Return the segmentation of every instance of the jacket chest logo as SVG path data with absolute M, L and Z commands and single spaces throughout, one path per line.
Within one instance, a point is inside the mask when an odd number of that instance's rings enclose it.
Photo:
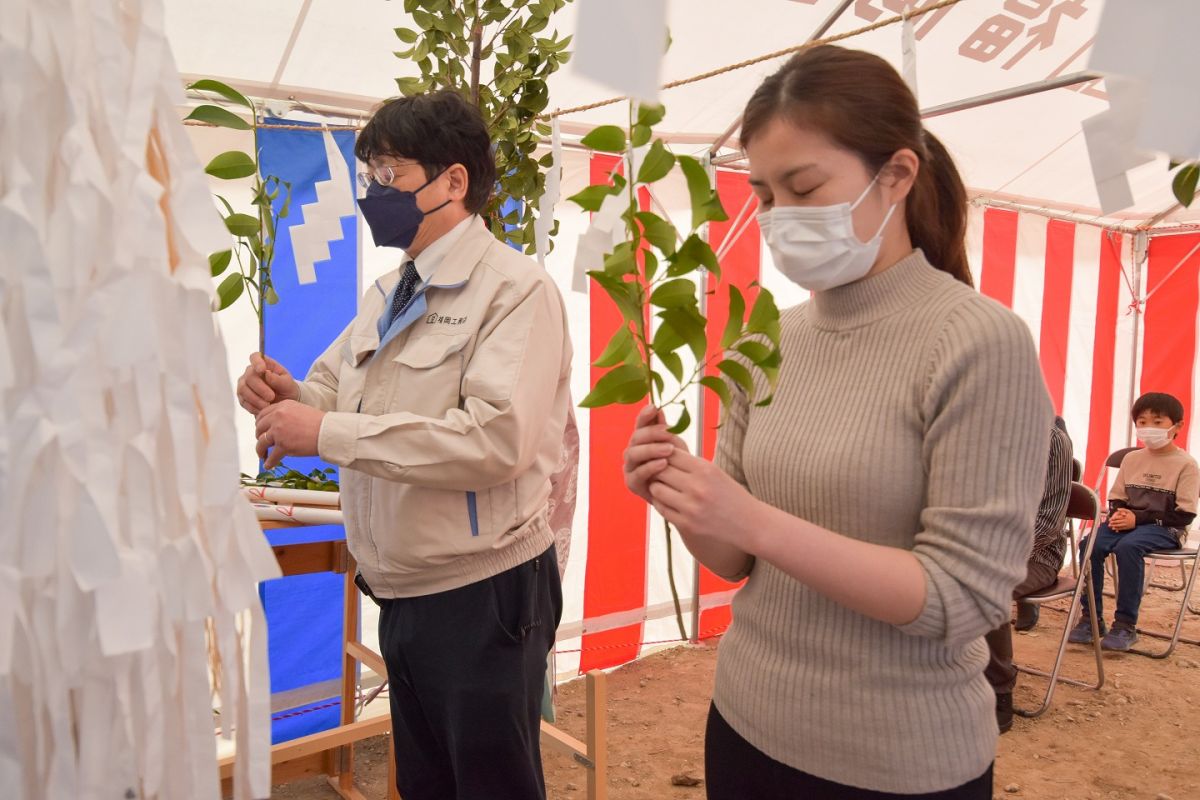
M 425 324 L 428 325 L 440 324 L 438 325 L 457 326 L 464 324 L 467 320 L 467 316 L 451 316 L 435 313 L 430 313 L 425 319 Z

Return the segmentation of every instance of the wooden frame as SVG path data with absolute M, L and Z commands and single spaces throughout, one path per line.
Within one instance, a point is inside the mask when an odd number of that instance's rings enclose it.
M 341 690 L 341 721 L 338 727 L 272 746 L 272 784 L 279 784 L 316 776 L 325 776 L 331 787 L 344 800 L 368 800 L 355 784 L 353 747 L 356 742 L 391 732 L 391 715 L 356 721 L 358 666 L 364 665 L 385 679 L 386 668 L 382 657 L 364 645 L 358 638 L 360 595 L 354 580 L 355 565 L 344 541 L 322 541 L 277 546 L 273 549 L 284 576 L 326 572 L 345 574 L 343 645 L 343 676 Z M 570 755 L 587 770 L 587 800 L 607 800 L 607 691 L 605 674 L 597 670 L 586 674 L 586 742 L 582 742 L 543 721 L 541 727 L 543 743 Z M 236 753 L 218 760 L 223 797 L 231 797 L 233 767 Z M 388 800 L 401 800 L 395 785 L 394 746 L 389 735 Z M 286 523 L 262 521 L 263 530 L 296 526 Z
M 272 782 L 276 784 L 323 775 L 342 800 L 368 800 L 355 785 L 353 747 L 356 742 L 391 732 L 390 715 L 364 720 L 356 720 L 358 664 L 362 663 L 382 676 L 386 676 L 382 658 L 359 641 L 359 593 L 353 579 L 354 563 L 343 540 L 273 546 L 283 576 L 326 572 L 344 574 L 343 675 L 341 689 L 341 719 L 338 727 L 272 746 Z M 234 754 L 221 759 L 219 764 L 223 796 L 230 796 Z M 389 759 L 389 800 L 400 800 L 395 788 L 394 759 Z M 262 521 L 263 530 L 296 526 L 272 521 Z

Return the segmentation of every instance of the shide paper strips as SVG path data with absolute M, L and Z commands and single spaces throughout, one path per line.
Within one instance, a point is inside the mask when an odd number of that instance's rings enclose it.
M 224 351 L 209 310 L 212 282 L 206 254 L 230 246 L 201 168 L 178 119 L 183 87 L 163 32 L 159 0 L 6 0 L 0 4 L 0 130 L 16 134 L 0 138 L 0 393 L 4 424 L 0 426 L 0 781 L 6 800 L 146 798 L 156 800 L 205 800 L 219 798 L 215 730 L 232 731 L 240 754 L 233 784 L 238 800 L 269 796 L 270 750 L 265 627 L 255 584 L 279 573 L 247 499 L 237 490 L 238 466 L 233 421 L 234 407 Z M 212 693 L 210 660 L 220 664 L 221 694 Z

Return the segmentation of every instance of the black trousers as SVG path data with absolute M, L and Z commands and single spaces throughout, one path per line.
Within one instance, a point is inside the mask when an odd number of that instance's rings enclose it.
M 540 712 L 547 658 L 561 614 L 562 597 L 554 547 L 538 557 L 494 577 L 450 591 L 427 596 L 380 601 L 379 639 L 388 674 L 398 789 L 404 800 L 545 800 L 545 791 L 540 750 Z
M 865 789 L 840 784 L 811 775 L 772 759 L 745 740 L 727 723 L 713 704 L 708 717 L 705 746 L 705 769 L 708 800 L 840 800 L 992 800 L 993 768 L 989 767 L 982 776 L 958 787 L 938 792 L 917 794 L 896 794 Z

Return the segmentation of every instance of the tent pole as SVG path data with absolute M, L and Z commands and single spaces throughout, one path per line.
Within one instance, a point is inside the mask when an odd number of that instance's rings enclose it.
M 1132 244 L 1133 258 L 1133 273 L 1132 282 L 1134 293 L 1131 306 L 1133 313 L 1132 347 L 1130 361 L 1130 374 L 1128 403 L 1126 409 L 1126 414 L 1131 409 L 1138 395 L 1136 386 L 1139 361 L 1140 325 L 1143 312 L 1142 284 L 1143 268 L 1148 258 L 1148 235 L 1144 232 L 1138 232 L 1134 237 Z M 1131 420 L 1126 419 L 1125 448 L 1134 445 Z
M 692 614 L 690 636 L 690 641 L 694 643 L 699 642 L 701 606 L 700 577 L 701 566 L 699 561 L 693 557 L 692 582 Z M 697 402 L 697 438 L 697 455 L 704 458 L 706 433 L 705 427 L 707 398 L 705 388 L 701 385 Z M 710 273 L 705 269 L 701 269 L 701 279 L 702 283 L 699 301 L 699 312 L 707 319 L 708 310 L 707 285 Z M 710 153 L 704 153 L 703 163 L 711 187 L 716 191 L 716 173 Z M 703 238 L 711 244 L 711 223 L 704 222 Z
M 834 9 L 814 32 L 808 37 L 807 41 L 812 42 L 822 37 L 852 4 L 855 0 L 841 0 L 838 6 Z M 742 119 L 740 114 L 721 135 L 715 140 L 710 149 L 710 156 L 716 156 L 720 149 L 733 135 L 741 125 Z
M 304 0 L 304 4 L 299 11 L 288 41 L 282 55 L 271 83 L 272 88 L 277 87 L 281 81 L 283 73 L 289 61 L 300 33 L 304 25 L 313 0 Z
M 921 117 L 926 119 L 947 114 L 1040 93 L 1055 89 L 1069 87 L 1102 78 L 1101 74 L 1093 72 L 1076 72 L 1067 75 L 1026 84 L 955 101 L 921 110 Z

